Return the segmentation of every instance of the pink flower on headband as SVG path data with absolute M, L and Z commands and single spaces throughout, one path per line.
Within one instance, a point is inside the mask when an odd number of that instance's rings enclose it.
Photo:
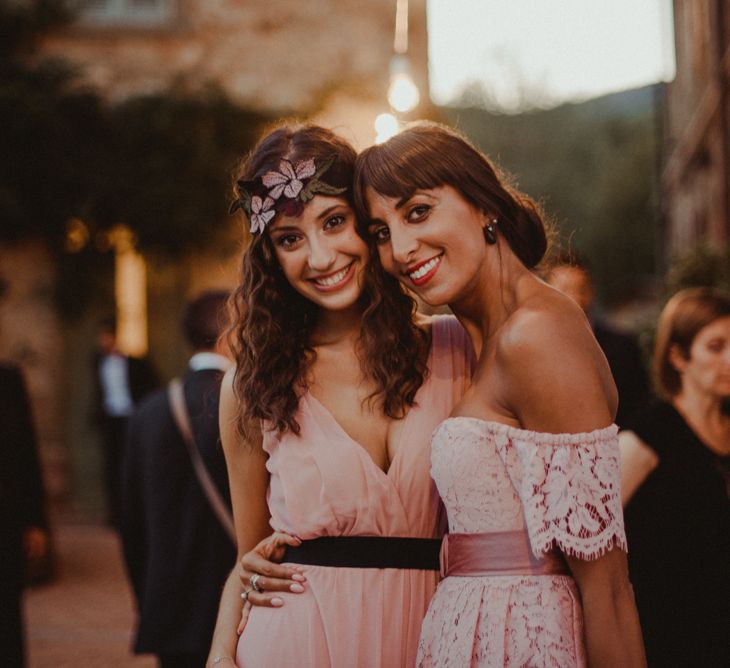
M 266 173 L 261 179 L 264 186 L 271 189 L 268 194 L 268 198 L 278 199 L 283 192 L 285 197 L 292 199 L 297 197 L 301 191 L 304 185 L 303 180 L 314 175 L 316 170 L 314 160 L 310 159 L 298 162 L 294 167 L 290 161 L 284 159 L 280 161 L 279 171 L 271 171 Z
M 275 216 L 276 211 L 272 208 L 275 202 L 271 197 L 267 197 L 263 200 L 258 196 L 251 197 L 251 211 L 250 215 L 251 227 L 251 233 L 263 232 L 267 223 Z
M 334 185 L 321 178 L 332 166 L 336 158 L 334 154 L 322 160 L 317 167 L 313 158 L 300 161 L 294 166 L 291 161 L 284 159 L 279 162 L 279 171 L 268 171 L 262 176 L 260 185 L 257 178 L 247 180 L 241 179 L 236 182 L 237 199 L 230 205 L 230 214 L 241 208 L 250 220 L 252 234 L 263 232 L 270 221 L 279 213 L 289 216 L 299 216 L 307 203 L 311 201 L 316 195 L 339 196 L 348 191 L 348 187 Z M 336 180 L 342 181 L 344 175 L 340 174 Z

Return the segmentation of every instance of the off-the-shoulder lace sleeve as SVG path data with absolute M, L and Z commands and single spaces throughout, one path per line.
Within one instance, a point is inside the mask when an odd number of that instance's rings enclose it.
M 626 551 L 626 542 L 620 494 L 620 477 L 617 429 L 615 425 L 588 433 L 576 434 L 545 434 L 494 424 L 497 449 L 523 505 L 525 514 L 525 522 L 533 552 L 537 557 L 557 545 L 565 554 L 586 560 L 596 559 L 616 545 Z

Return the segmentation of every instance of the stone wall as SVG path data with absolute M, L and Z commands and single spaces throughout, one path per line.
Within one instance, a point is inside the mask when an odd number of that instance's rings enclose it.
M 68 489 L 66 436 L 64 415 L 67 405 L 64 329 L 57 315 L 52 296 L 57 273 L 51 256 L 44 244 L 32 242 L 14 245 L 0 245 L 0 359 L 19 365 L 23 372 L 30 398 L 46 489 L 52 507 L 57 508 L 65 499 Z
M 172 85 L 193 91 L 213 81 L 241 104 L 259 111 L 297 115 L 326 107 L 330 94 L 344 92 L 352 99 L 381 108 L 385 103 L 395 19 L 395 0 L 309 0 L 295 3 L 290 0 L 247 1 L 235 0 L 177 0 L 177 10 L 168 22 L 145 29 L 112 22 L 106 26 L 82 21 L 48 36 L 41 44 L 44 56 L 57 55 L 82 65 L 84 79 L 115 101 L 136 94 L 166 90 Z M 411 0 L 409 11 L 409 50 L 416 79 L 424 100 L 428 99 L 427 66 L 426 0 Z M 332 118 L 333 124 L 349 124 L 349 117 Z

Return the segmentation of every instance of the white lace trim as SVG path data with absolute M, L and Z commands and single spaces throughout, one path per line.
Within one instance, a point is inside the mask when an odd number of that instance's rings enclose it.
M 615 425 L 588 433 L 574 434 L 552 434 L 533 432 L 497 423 L 485 422 L 485 427 L 493 433 L 495 445 L 524 507 L 525 521 L 533 552 L 538 557 L 557 545 L 565 554 L 586 560 L 596 559 L 615 546 L 627 550 L 620 495 L 620 475 L 617 430 Z

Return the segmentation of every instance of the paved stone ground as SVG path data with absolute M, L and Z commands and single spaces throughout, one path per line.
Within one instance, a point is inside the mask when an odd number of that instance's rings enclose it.
M 25 594 L 25 613 L 29 668 L 156 668 L 157 662 L 150 656 L 135 657 L 130 650 L 134 616 L 133 602 L 121 559 L 121 548 L 116 534 L 105 526 L 56 526 L 54 534 L 59 561 L 59 573 L 55 582 L 47 586 L 31 589 Z

